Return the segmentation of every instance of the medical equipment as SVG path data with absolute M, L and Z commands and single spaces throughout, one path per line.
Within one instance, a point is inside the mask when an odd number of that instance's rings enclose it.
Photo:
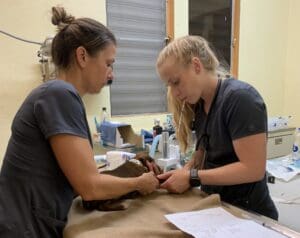
M 162 139 L 162 157 L 164 158 L 168 158 L 169 156 L 169 133 L 167 131 L 163 131 L 162 134 L 161 141 Z
M 13 34 L 0 30 L 0 33 L 10 37 L 24 42 L 33 44 L 40 45 L 40 49 L 37 54 L 41 59 L 38 61 L 41 63 L 41 67 L 42 77 L 43 81 L 46 81 L 50 79 L 54 79 L 56 76 L 56 70 L 55 66 L 52 61 L 51 54 L 51 45 L 53 37 L 49 36 L 45 39 L 43 43 L 38 42 L 30 40 L 27 40 L 23 38 L 16 36 Z
M 163 134 L 157 136 L 161 136 L 160 143 L 162 143 L 162 158 L 157 159 L 157 164 L 162 168 L 164 172 L 181 167 L 179 161 L 180 163 L 180 151 L 179 146 L 176 141 L 175 134 L 173 134 L 169 136 L 168 132 L 163 132 Z
M 48 36 L 43 43 L 40 48 L 37 55 L 41 58 L 39 61 L 41 63 L 41 67 L 42 79 L 44 82 L 49 80 L 54 79 L 57 77 L 57 70 L 52 60 L 51 51 L 51 46 L 53 38 L 52 36 Z
M 290 127 L 292 128 L 286 128 L 278 130 L 273 130 L 268 132 L 267 149 L 267 159 L 269 159 L 284 156 L 291 154 L 294 140 L 295 140 L 295 134 L 294 136 L 295 131 L 295 127 Z
M 276 117 L 268 117 L 268 131 L 275 131 L 277 130 L 289 128 L 289 121 L 291 120 L 292 116 L 278 116 Z
M 221 86 L 221 79 L 218 79 L 218 82 L 215 94 L 214 96 L 209 110 L 207 116 L 204 126 L 204 129 L 202 135 L 200 135 L 199 139 L 197 139 L 196 145 L 195 149 L 198 150 L 200 146 L 201 149 L 202 147 L 203 153 L 203 155 L 200 167 L 200 169 L 204 169 L 204 165 L 207 160 L 208 156 L 207 151 L 209 148 L 209 136 L 207 132 L 209 120 L 211 115 L 212 108 L 214 107 L 216 101 L 217 95 L 218 97 L 219 90 Z

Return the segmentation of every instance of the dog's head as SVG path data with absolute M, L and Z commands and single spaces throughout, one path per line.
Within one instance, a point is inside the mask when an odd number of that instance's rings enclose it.
M 135 159 L 141 162 L 142 165 L 146 168 L 147 172 L 152 171 L 157 175 L 162 173 L 162 169 L 157 165 L 152 157 L 151 158 L 147 152 L 141 152 L 137 154 L 136 155 L 134 159 Z
M 132 159 L 126 162 L 120 166 L 113 170 L 107 170 L 100 173 L 108 174 L 119 177 L 137 177 L 141 175 L 146 172 L 152 171 L 157 175 L 162 173 L 162 172 L 161 168 L 157 165 L 152 157 L 150 157 L 148 153 L 144 152 L 140 152 Z
M 144 173 L 151 171 L 153 171 L 156 175 L 161 173 L 162 171 L 159 166 L 157 166 L 153 158 L 151 158 L 146 152 L 142 152 L 137 154 L 134 158 L 126 162 L 120 166 L 113 170 L 106 170 L 99 173 L 108 174 L 114 176 L 126 178 L 132 177 L 136 177 L 140 176 Z M 103 211 L 108 211 L 123 210 L 127 208 L 122 204 L 122 199 L 132 198 L 136 198 L 140 194 L 136 191 L 135 191 L 128 194 L 124 195 L 117 199 L 100 200 L 86 201 L 82 201 L 85 209 L 91 210 L 95 209 Z

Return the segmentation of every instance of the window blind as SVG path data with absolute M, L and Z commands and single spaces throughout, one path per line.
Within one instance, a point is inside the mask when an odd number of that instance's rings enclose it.
M 111 109 L 112 115 L 123 115 L 162 112 L 167 111 L 166 92 L 166 87 L 160 80 L 155 67 L 158 54 L 165 44 L 166 28 L 165 19 L 166 9 L 166 5 L 165 1 L 159 0 L 112 0 L 106 1 L 107 7 L 107 25 L 113 32 L 117 39 L 117 50 L 116 61 L 114 64 L 114 81 L 110 88 L 110 93 Z

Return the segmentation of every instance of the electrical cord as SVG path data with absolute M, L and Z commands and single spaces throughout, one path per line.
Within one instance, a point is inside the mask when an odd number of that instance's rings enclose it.
M 18 37 L 16 36 L 1 30 L 0 29 L 0 33 L 1 33 L 8 36 L 13 38 L 27 43 L 36 44 L 41 46 L 42 44 L 42 43 L 34 41 L 27 40 L 20 37 Z

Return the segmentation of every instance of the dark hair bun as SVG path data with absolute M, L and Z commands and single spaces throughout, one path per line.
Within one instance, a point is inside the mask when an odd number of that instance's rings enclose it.
M 55 6 L 57 7 L 52 7 L 52 22 L 55 26 L 56 24 L 60 30 L 61 29 L 65 27 L 67 25 L 71 23 L 75 20 L 75 17 L 66 13 L 65 9 L 63 7 Z

